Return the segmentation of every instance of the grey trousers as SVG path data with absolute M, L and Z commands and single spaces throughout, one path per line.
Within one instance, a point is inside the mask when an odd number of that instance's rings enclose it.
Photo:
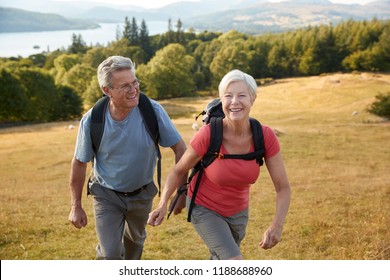
M 134 196 L 124 196 L 102 186 L 95 182 L 90 187 L 90 192 L 93 197 L 93 204 L 95 221 L 97 237 L 99 242 L 96 248 L 96 259 L 122 259 L 137 260 L 141 259 L 146 235 L 145 229 L 148 217 L 152 207 L 153 198 L 157 193 L 157 189 L 153 182 L 152 182 L 143 190 L 138 194 Z
M 238 213 L 228 217 L 224 217 L 217 213 L 200 205 L 195 205 L 192 212 L 191 221 L 194 227 L 207 246 L 211 254 L 210 259 L 215 260 L 226 260 L 241 255 L 240 248 L 241 242 L 245 236 L 248 222 L 248 208 Z M 190 202 L 190 200 L 187 196 L 187 212 Z

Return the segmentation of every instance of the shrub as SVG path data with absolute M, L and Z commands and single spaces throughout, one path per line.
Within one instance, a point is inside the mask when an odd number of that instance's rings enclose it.
M 379 116 L 382 117 L 386 117 L 384 118 L 390 119 L 390 92 L 386 93 L 388 94 L 380 94 L 376 96 L 376 100 L 377 99 L 371 106 L 368 110 L 369 112 Z

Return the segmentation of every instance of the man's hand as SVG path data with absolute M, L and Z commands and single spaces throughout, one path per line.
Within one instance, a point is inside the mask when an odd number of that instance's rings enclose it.
M 76 206 L 72 206 L 69 216 L 69 220 L 76 228 L 81 229 L 81 228 L 86 226 L 87 224 L 87 216 L 83 208 L 79 206 L 75 207 Z

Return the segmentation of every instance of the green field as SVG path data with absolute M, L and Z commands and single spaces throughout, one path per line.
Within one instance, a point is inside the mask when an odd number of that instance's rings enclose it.
M 259 249 L 258 245 L 264 231 L 272 221 L 275 205 L 275 194 L 271 181 L 264 167 L 260 179 L 251 187 L 250 218 L 246 237 L 242 245 L 242 253 L 246 259 L 284 259 L 311 260 L 334 259 L 339 260 L 390 259 L 390 123 L 370 114 L 366 110 L 378 94 L 390 92 L 390 74 L 356 73 L 278 80 L 259 88 L 258 97 L 252 110 L 252 116 L 277 130 L 292 190 L 291 206 L 287 217 L 281 242 L 273 249 L 266 251 Z M 0 129 L 0 259 L 31 259 L 35 260 L 70 259 L 94 259 L 97 240 L 95 235 L 91 198 L 83 197 L 83 203 L 89 218 L 89 225 L 81 230 L 75 229 L 67 220 L 70 207 L 68 179 L 78 126 L 77 122 L 62 122 Z M 160 227 L 147 227 L 148 233 L 143 259 L 207 259 L 209 255 L 207 249 L 190 224 L 186 222 L 186 213 L 179 216 L 173 216 Z M 186 144 L 195 132 L 192 128 L 193 114 L 200 111 L 212 97 L 177 99 L 161 102 L 173 119 Z M 163 181 L 173 162 L 173 155 L 170 149 L 163 149 Z M 68 125 L 74 125 L 76 129 L 68 129 Z

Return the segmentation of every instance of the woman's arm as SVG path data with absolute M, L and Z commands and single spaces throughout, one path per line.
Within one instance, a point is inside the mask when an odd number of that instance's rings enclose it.
M 168 202 L 170 198 L 174 192 L 181 184 L 183 179 L 188 173 L 191 168 L 195 166 L 195 164 L 201 160 L 201 158 L 195 151 L 191 146 L 189 146 L 177 164 L 173 168 L 168 175 L 166 181 L 161 197 L 160 201 L 156 209 L 149 214 L 148 224 L 153 226 L 157 226 L 161 224 L 167 211 Z
M 175 164 L 177 164 L 185 152 L 186 151 L 186 147 L 185 142 L 181 139 L 177 144 L 171 147 L 175 155 Z M 184 209 L 186 205 L 185 198 L 185 193 L 179 197 L 179 198 L 174 208 L 173 213 L 176 215 L 182 212 L 182 209 Z M 179 186 L 185 185 L 187 181 L 187 175 L 189 174 L 185 174 L 182 178 L 182 180 Z
M 282 157 L 280 152 L 271 158 L 266 159 L 266 165 L 269 172 L 275 188 L 276 192 L 276 211 L 272 223 L 265 233 L 264 233 L 262 241 L 259 244 L 261 248 L 265 249 L 269 249 L 273 247 L 281 240 L 281 236 L 284 222 L 289 208 L 290 202 L 290 186 L 287 175 L 284 165 Z

